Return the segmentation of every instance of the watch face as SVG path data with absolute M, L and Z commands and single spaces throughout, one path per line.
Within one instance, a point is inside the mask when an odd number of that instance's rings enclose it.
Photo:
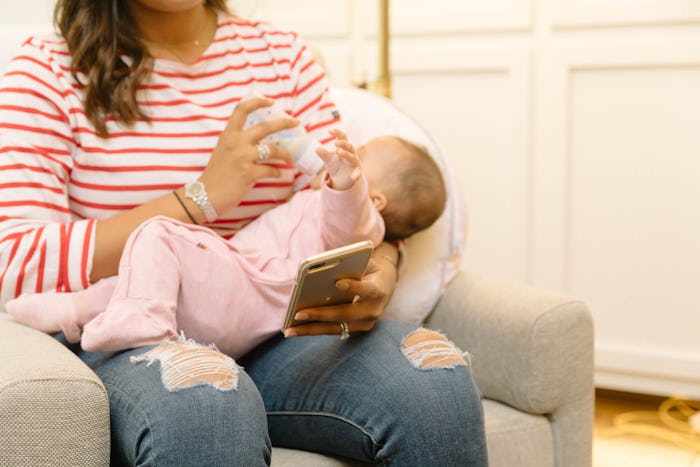
M 204 186 L 200 181 L 196 181 L 189 184 L 185 186 L 185 195 L 188 197 L 194 197 L 198 196 L 204 192 Z

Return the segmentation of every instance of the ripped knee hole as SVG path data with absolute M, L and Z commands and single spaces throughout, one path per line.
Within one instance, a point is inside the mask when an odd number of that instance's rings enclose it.
M 470 366 L 470 357 L 468 353 L 462 351 L 452 342 L 439 332 L 424 328 L 420 328 L 407 335 L 401 345 L 402 352 L 413 366 L 419 369 L 444 368 L 453 368 L 457 366 Z
M 233 359 L 220 351 L 214 346 L 203 346 L 190 339 L 186 339 L 182 332 L 177 341 L 165 342 L 140 355 L 130 357 L 130 361 L 135 364 L 146 361 L 149 367 L 155 360 L 160 362 L 161 379 L 165 388 L 169 391 L 176 391 L 187 388 L 204 385 L 209 385 L 221 391 L 236 390 L 238 386 L 238 375 L 239 367 Z

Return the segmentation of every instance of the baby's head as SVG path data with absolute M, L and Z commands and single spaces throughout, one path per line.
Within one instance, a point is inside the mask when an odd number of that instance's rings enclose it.
M 443 178 L 440 170 L 434 160 L 424 148 L 396 136 L 380 136 L 369 141 L 358 149 L 358 154 L 362 162 L 362 169 L 367 179 L 372 200 L 384 219 L 386 227 L 385 239 L 390 241 L 405 238 L 432 225 L 443 212 L 447 196 Z

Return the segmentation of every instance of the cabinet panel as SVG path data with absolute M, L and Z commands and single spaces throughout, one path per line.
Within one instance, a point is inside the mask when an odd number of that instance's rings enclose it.
M 555 8 L 554 13 L 554 27 L 589 27 L 612 26 L 628 26 L 693 23 L 700 22 L 700 3 L 695 0 L 646 0 L 630 1 L 608 0 L 556 0 L 553 4 Z
M 454 33 L 464 32 L 485 31 L 493 32 L 502 31 L 525 30 L 531 26 L 531 2 L 527 0 L 442 0 L 438 2 L 426 2 L 422 0 L 402 0 L 391 2 L 391 11 L 392 33 L 399 35 Z
M 468 210 L 469 227 L 466 252 L 463 261 L 464 267 L 492 273 L 520 281 L 527 280 L 529 190 L 529 102 L 527 98 L 529 82 L 529 55 L 524 52 L 507 52 L 475 53 L 437 45 L 429 50 L 396 50 L 394 66 L 394 101 L 419 121 L 431 132 L 450 162 Z
M 694 380 L 700 387 L 700 348 L 695 330 L 700 328 L 698 273 L 700 266 L 700 223 L 697 216 L 700 203 L 700 135 L 695 124 L 700 120 L 700 66 L 685 67 L 646 67 L 574 70 L 571 77 L 571 132 L 569 214 L 569 287 L 576 294 L 588 299 L 596 319 L 598 344 L 610 354 L 614 349 L 658 358 L 661 353 L 670 356 L 696 352 Z M 667 372 L 676 366 L 680 358 L 674 358 L 662 368 Z M 690 377 L 681 366 L 679 376 Z
M 695 330 L 699 328 L 697 273 L 700 263 L 700 217 L 696 214 L 700 196 L 700 137 L 695 124 L 700 117 L 700 50 L 689 44 L 620 44 L 608 47 L 589 46 L 580 43 L 548 50 L 538 68 L 543 93 L 537 102 L 533 221 L 533 266 L 535 283 L 552 284 L 588 301 L 596 321 L 596 376 L 598 386 L 663 394 L 678 392 L 700 396 L 700 348 Z

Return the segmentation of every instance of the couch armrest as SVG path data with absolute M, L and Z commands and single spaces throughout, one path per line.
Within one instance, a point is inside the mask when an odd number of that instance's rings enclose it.
M 497 400 L 529 413 L 547 415 L 552 423 L 557 465 L 576 466 L 591 465 L 591 451 L 594 402 L 593 369 L 593 325 L 591 313 L 584 302 L 558 293 L 518 284 L 463 271 L 452 282 L 426 323 L 431 327 L 444 330 L 457 345 L 472 355 L 472 366 L 476 383 L 486 398 Z
M 105 389 L 96 375 L 68 349 L 50 336 L 17 323 L 6 313 L 0 310 L 0 419 L 0 465 L 77 465 L 108 466 L 110 445 L 109 430 L 109 405 Z

